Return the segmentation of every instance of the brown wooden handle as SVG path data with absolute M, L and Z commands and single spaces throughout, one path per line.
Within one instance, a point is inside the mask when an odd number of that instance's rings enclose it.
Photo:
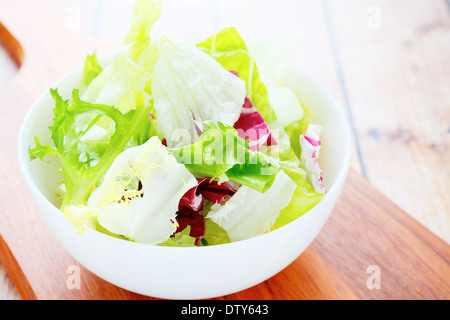
M 0 20 L 0 43 L 6 50 L 11 57 L 15 64 L 19 67 L 22 65 L 24 58 L 25 54 L 22 46 L 20 43 L 4 25 Z

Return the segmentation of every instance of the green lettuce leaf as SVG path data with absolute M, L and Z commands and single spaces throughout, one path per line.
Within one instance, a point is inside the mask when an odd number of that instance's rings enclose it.
M 123 113 L 136 108 L 137 105 L 148 104 L 149 97 L 144 91 L 146 82 L 150 79 L 150 73 L 143 67 L 139 65 L 132 60 L 123 52 L 119 52 L 115 57 L 111 65 L 107 66 L 90 84 L 82 94 L 82 98 L 87 101 L 92 103 L 101 104 L 114 105 Z
M 305 112 L 303 118 L 299 120 L 295 121 L 284 127 L 284 130 L 289 137 L 291 146 L 297 158 L 300 158 L 301 152 L 300 140 L 300 136 L 305 134 L 309 124 L 310 118 L 309 112 L 304 108 Z
M 316 192 L 311 184 L 307 179 L 306 172 L 300 168 L 290 168 L 286 166 L 283 166 L 283 170 L 290 176 L 292 180 L 296 183 L 297 187 L 290 202 L 280 213 L 272 229 L 276 229 L 293 221 L 307 212 L 323 199 L 324 195 Z
M 30 160 L 38 158 L 44 161 L 44 157 L 53 154 L 60 160 L 66 191 L 62 198 L 62 208 L 70 204 L 75 205 L 86 202 L 89 196 L 119 153 L 123 151 L 126 145 L 145 123 L 150 109 L 149 107 L 139 107 L 124 114 L 112 106 L 88 103 L 81 100 L 77 89 L 73 90 L 72 101 L 62 99 L 55 88 L 50 91 L 55 101 L 53 125 L 49 127 L 51 134 L 51 139 L 54 145 L 42 144 L 35 136 L 36 147 L 29 149 Z M 107 143 L 98 144 L 94 143 L 85 145 L 80 149 L 83 139 L 103 116 L 114 123 L 114 131 Z M 80 128 L 75 118 L 85 114 L 91 114 L 91 121 L 85 126 Z
M 180 232 L 176 233 L 174 236 L 169 238 L 165 241 L 157 245 L 159 245 L 159 246 L 180 247 L 195 247 L 195 244 L 196 238 L 189 236 L 190 230 L 190 226 L 187 226 L 185 229 Z
M 157 20 L 161 12 L 161 0 L 137 0 L 135 3 L 133 12 L 132 23 L 131 27 L 128 33 L 124 42 L 126 44 L 133 43 L 137 41 L 142 41 L 147 42 L 149 39 L 149 35 L 152 28 L 154 24 Z
M 284 130 L 280 130 L 278 140 L 278 144 L 264 148 L 260 148 L 260 150 L 269 156 L 278 160 L 281 168 L 296 184 L 296 189 L 289 204 L 282 210 L 274 225 L 272 226 L 272 230 L 288 224 L 304 214 L 308 211 L 323 199 L 324 195 L 316 192 L 309 180 L 306 171 L 302 168 L 300 159 L 296 155 L 294 148 L 291 144 L 291 137 L 288 132 L 284 132 Z
M 205 246 L 223 244 L 229 243 L 231 242 L 227 232 L 221 227 L 212 220 L 207 218 L 206 220 L 205 218 L 205 233 L 204 237 L 201 241 L 201 243 Z
M 112 232 L 111 232 L 99 224 L 98 220 L 96 217 L 93 222 L 94 228 L 97 231 L 116 238 L 124 240 L 132 241 L 132 240 L 124 236 L 116 234 Z
M 149 105 L 150 97 L 148 90 L 150 81 L 150 77 L 159 52 L 160 44 L 151 40 L 150 35 L 151 29 L 158 18 L 161 10 L 161 4 L 159 0 L 138 0 L 135 5 L 133 15 L 131 28 L 122 46 L 114 57 L 112 63 L 98 74 L 81 93 L 83 100 L 93 103 L 100 104 L 113 105 L 123 113 L 136 108 L 136 106 Z
M 255 60 L 249 52 L 245 43 L 234 27 L 225 29 L 202 42 L 196 45 L 201 48 L 220 63 L 226 69 L 236 71 L 241 79 L 246 82 L 247 94 L 250 99 L 261 115 L 268 124 L 276 120 L 276 116 L 270 104 L 268 94 L 266 88 L 259 75 Z
M 280 142 L 277 146 L 279 159 L 282 170 L 294 181 L 297 186 L 290 202 L 280 213 L 272 228 L 272 229 L 276 229 L 293 221 L 307 212 L 319 202 L 323 199 L 324 195 L 317 193 L 312 185 L 308 180 L 306 171 L 302 168 L 301 169 L 300 161 L 290 143 L 290 135 L 283 134 L 279 141 Z
M 86 87 L 102 72 L 102 68 L 98 62 L 96 54 L 95 53 L 92 55 L 88 55 L 85 61 L 82 80 L 82 85 Z
M 262 153 L 248 150 L 248 142 L 238 136 L 238 132 L 232 127 L 219 122 L 207 121 L 203 123 L 206 127 L 199 141 L 186 147 L 170 149 L 179 162 L 182 163 L 194 174 L 205 177 L 217 178 L 221 181 L 229 180 L 247 186 L 260 192 L 264 192 L 271 186 L 280 167 L 276 160 Z

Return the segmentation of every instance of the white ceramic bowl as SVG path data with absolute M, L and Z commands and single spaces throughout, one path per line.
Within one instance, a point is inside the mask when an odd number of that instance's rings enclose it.
M 347 174 L 351 153 L 351 134 L 345 117 L 340 107 L 333 97 L 317 82 L 302 72 L 291 68 L 284 76 L 284 84 L 298 92 L 302 101 L 310 110 L 313 122 L 323 126 L 320 160 L 328 193 L 323 200 L 307 213 L 284 227 L 255 238 L 228 244 L 206 247 L 181 248 L 177 247 L 165 247 L 139 244 L 118 239 L 90 230 L 80 235 L 75 235 L 70 223 L 56 206 L 55 189 L 61 179 L 55 173 L 58 166 L 56 160 L 49 163 L 29 160 L 28 148 L 34 145 L 34 135 L 45 141 L 44 137 L 49 136 L 48 126 L 52 124 L 54 103 L 47 89 L 34 104 L 24 120 L 20 133 L 18 150 L 21 169 L 32 197 L 43 218 L 53 233 L 63 246 L 79 263 L 98 276 L 111 283 L 128 290 L 141 294 L 160 298 L 177 299 L 197 299 L 210 298 L 234 293 L 253 286 L 271 277 L 292 263 L 311 243 L 320 231 L 333 210 Z M 79 68 L 53 84 L 50 88 L 58 88 L 60 94 L 66 98 L 71 97 L 72 90 L 81 80 L 82 68 Z

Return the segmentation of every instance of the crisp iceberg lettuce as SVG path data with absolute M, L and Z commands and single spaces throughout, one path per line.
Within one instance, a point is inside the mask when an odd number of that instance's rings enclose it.
M 95 79 L 103 70 L 98 61 L 95 53 L 92 55 L 88 55 L 85 61 L 82 80 L 82 86 L 85 87 L 89 86 L 93 79 Z
M 300 120 L 304 115 L 303 110 L 297 97 L 291 89 L 284 86 L 282 79 L 286 70 L 290 65 L 290 61 L 295 45 L 300 41 L 300 34 L 288 34 L 286 35 L 277 37 L 272 39 L 260 40 L 249 45 L 249 50 L 256 62 L 261 78 L 267 89 L 270 103 L 276 115 L 279 125 L 285 126 L 293 122 Z
M 152 28 L 154 24 L 158 19 L 161 12 L 161 0 L 136 0 L 133 12 L 132 22 L 131 27 L 128 33 L 124 42 L 126 44 L 144 42 L 144 43 L 149 41 L 148 37 Z
M 153 25 L 158 18 L 161 10 L 161 6 L 160 1 L 139 0 L 136 3 L 134 10 L 131 28 L 125 40 L 123 45 L 116 54 L 112 63 L 101 71 L 95 78 L 91 79 L 92 73 L 88 73 L 90 81 L 89 85 L 82 91 L 82 98 L 87 101 L 92 103 L 113 105 L 124 113 L 137 107 L 143 105 L 148 106 L 150 98 L 148 88 L 153 66 L 156 60 L 160 46 L 159 42 L 151 40 L 149 35 Z
M 301 35 L 294 33 L 267 40 L 258 41 L 250 45 L 249 49 L 255 60 L 258 65 L 261 77 L 267 88 L 269 101 L 277 117 L 276 125 L 283 128 L 290 138 L 291 146 L 297 157 L 300 157 L 301 149 L 299 142 L 299 136 L 305 134 L 309 122 L 310 116 L 306 108 L 301 102 L 296 92 L 283 84 L 283 76 L 286 70 L 290 66 L 290 59 L 296 44 L 300 41 Z
M 294 181 L 281 169 L 277 175 L 272 185 L 266 192 L 262 193 L 243 185 L 224 205 L 217 204 L 212 206 L 211 210 L 206 216 L 225 230 L 226 230 L 231 241 L 237 241 L 246 239 L 269 232 L 279 215 L 281 210 L 288 205 L 297 187 Z
M 227 28 L 196 45 L 201 48 L 220 63 L 225 69 L 234 71 L 246 82 L 247 94 L 249 98 L 258 110 L 265 121 L 269 124 L 276 120 L 276 116 L 270 104 L 266 88 L 259 75 L 257 66 L 253 57 L 248 50 L 245 43 L 235 28 Z
M 123 236 L 141 243 L 156 244 L 166 241 L 176 230 L 176 214 L 180 200 L 187 191 L 197 185 L 197 181 L 191 173 L 182 164 L 178 164 L 174 157 L 170 155 L 157 137 L 153 137 L 141 146 L 130 148 L 119 154 L 106 173 L 103 182 L 91 195 L 86 207 L 69 206 L 64 209 L 67 217 L 76 221 L 75 225 L 79 228 L 83 226 L 81 217 L 85 216 L 89 220 L 95 217 L 101 226 L 112 233 Z M 140 181 L 136 187 L 136 180 Z
M 112 64 L 107 67 L 91 82 L 82 95 L 83 99 L 92 103 L 114 105 L 123 113 L 136 108 L 137 105 L 148 105 L 149 96 L 145 91 L 146 84 L 150 79 L 150 73 L 147 69 L 131 60 L 125 53 L 118 53 L 115 57 Z
M 194 119 L 198 121 L 220 121 L 231 126 L 238 120 L 246 94 L 245 82 L 231 74 L 207 54 L 195 46 L 184 44 L 168 44 L 161 49 L 151 77 L 151 90 L 159 129 L 167 140 L 169 147 L 178 146 L 184 146 L 184 140 L 180 143 L 176 138 L 181 128 L 188 134 L 195 132 Z

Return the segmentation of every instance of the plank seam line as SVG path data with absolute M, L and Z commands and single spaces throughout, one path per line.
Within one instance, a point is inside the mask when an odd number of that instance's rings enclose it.
M 446 4 L 447 8 L 447 11 L 450 15 L 450 0 L 444 0 Z
M 328 0 L 322 0 L 323 6 L 324 15 L 326 23 L 327 30 L 330 38 L 330 42 L 332 51 L 335 61 L 339 82 L 343 96 L 345 105 L 347 110 L 348 116 L 349 121 L 354 138 L 357 155 L 361 168 L 361 172 L 363 176 L 367 179 L 368 178 L 366 169 L 362 154 L 361 148 L 354 121 L 352 110 L 352 106 L 349 99 L 348 90 L 344 78 L 343 70 L 341 61 L 337 46 L 335 35 L 333 31 L 333 23 L 331 17 Z

